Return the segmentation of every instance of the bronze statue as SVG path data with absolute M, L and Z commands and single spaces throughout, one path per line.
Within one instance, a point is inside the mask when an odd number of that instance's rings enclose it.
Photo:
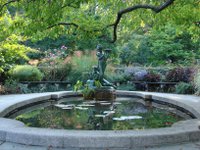
M 104 85 L 107 86 L 111 86 L 116 87 L 104 78 L 104 74 L 107 64 L 107 60 L 109 57 L 110 51 L 111 53 L 111 49 L 105 49 L 103 52 L 103 49 L 101 45 L 97 45 L 97 52 L 96 54 L 98 58 L 98 66 L 93 67 L 93 71 L 92 76 L 94 80 L 96 80 L 100 81 L 100 82 L 104 87 Z
M 98 68 L 97 66 L 99 73 L 99 81 L 102 82 L 103 82 L 104 74 L 107 64 L 106 62 L 109 56 L 110 49 L 107 49 L 103 51 L 103 49 L 101 45 L 97 45 L 97 52 L 96 54 L 98 58 Z
M 93 69 L 90 75 L 90 77 L 87 81 L 86 84 L 87 88 L 92 89 L 94 96 L 95 100 L 115 100 L 116 96 L 115 89 L 113 89 L 117 87 L 105 79 L 104 74 L 107 64 L 107 60 L 111 51 L 112 50 L 108 49 L 103 50 L 102 46 L 100 45 L 97 46 L 97 51 L 96 55 L 98 59 L 98 64 L 97 66 L 93 66 Z

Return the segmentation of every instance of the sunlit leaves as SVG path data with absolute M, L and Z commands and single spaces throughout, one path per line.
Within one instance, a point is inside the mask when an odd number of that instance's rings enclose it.
M 15 64 L 19 64 L 23 62 L 24 61 L 28 60 L 28 58 L 26 54 L 31 51 L 33 52 L 34 50 L 21 44 L 19 44 L 19 41 L 23 41 L 24 39 L 21 37 L 15 35 L 11 35 L 5 40 L 1 42 L 0 43 L 0 72 L 1 72 L 5 71 L 9 69 Z
M 14 29 L 21 32 L 24 35 L 28 35 L 30 36 L 37 35 L 33 38 L 39 37 L 39 39 L 46 36 L 52 36 L 57 37 L 61 34 L 76 34 L 78 37 L 81 33 L 84 36 L 92 37 L 90 36 L 98 37 L 107 34 L 107 37 L 113 31 L 112 27 L 107 26 L 114 23 L 118 12 L 123 9 L 139 4 L 146 5 L 158 6 L 167 0 L 108 0 L 110 1 L 104 0 L 21 0 L 9 4 L 3 7 L 1 14 L 11 11 L 10 5 L 15 8 L 11 13 L 15 12 L 13 18 L 15 18 L 15 13 L 17 14 L 18 18 L 16 23 L 14 23 Z M 141 9 L 128 13 L 124 15 L 121 21 L 117 32 L 119 34 L 128 28 L 129 30 L 133 31 L 140 26 L 145 27 L 149 27 L 158 29 L 163 26 L 165 26 L 166 22 L 174 25 L 180 33 L 185 30 L 186 30 L 192 34 L 194 38 L 197 38 L 200 33 L 200 28 L 194 24 L 200 20 L 200 15 L 199 11 L 200 5 L 199 0 L 175 0 L 173 4 L 161 12 L 157 14 L 151 11 L 152 10 Z M 56 29 L 48 29 L 48 27 L 56 24 L 60 22 L 74 23 L 78 25 L 78 29 L 73 26 L 59 27 L 53 27 Z M 1 0 L 0 6 L 2 6 L 8 2 L 7 0 Z

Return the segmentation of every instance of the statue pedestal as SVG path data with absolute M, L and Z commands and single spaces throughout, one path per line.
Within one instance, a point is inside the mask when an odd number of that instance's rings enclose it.
M 95 100 L 104 101 L 111 101 L 116 99 L 116 93 L 114 88 L 110 86 L 103 86 L 103 87 L 95 89 Z

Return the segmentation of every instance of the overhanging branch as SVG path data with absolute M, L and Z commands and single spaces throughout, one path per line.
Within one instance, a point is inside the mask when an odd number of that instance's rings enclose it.
M 3 5 L 0 6 L 0 13 L 3 9 L 3 8 L 10 4 L 10 3 L 19 2 L 21 0 L 12 0 L 8 1 L 8 2 L 3 4 Z
M 158 6 L 149 5 L 145 4 L 147 5 L 140 4 L 129 7 L 121 10 L 117 13 L 117 17 L 114 23 L 107 26 L 108 27 L 113 27 L 113 40 L 110 42 L 113 43 L 117 40 L 117 28 L 121 20 L 123 15 L 127 13 L 131 12 L 138 9 L 149 9 L 156 13 L 159 13 L 160 12 L 172 4 L 175 0 L 168 0 L 162 4 Z
M 62 25 L 60 26 L 73 26 L 80 29 L 81 30 L 85 32 L 98 32 L 104 30 L 104 28 L 102 29 L 98 29 L 88 30 L 84 28 L 81 28 L 78 24 L 74 23 L 58 22 L 60 23 L 57 23 L 46 28 L 49 29 L 50 29 L 54 27 Z

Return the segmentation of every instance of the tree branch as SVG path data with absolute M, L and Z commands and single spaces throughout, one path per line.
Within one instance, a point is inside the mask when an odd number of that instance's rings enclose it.
M 0 9 L 0 13 L 3 9 L 3 8 L 10 4 L 10 3 L 19 2 L 21 0 L 11 0 L 1 6 Z
M 110 42 L 113 43 L 117 40 L 117 29 L 118 25 L 120 22 L 123 15 L 127 13 L 131 12 L 138 9 L 149 9 L 156 13 L 159 13 L 160 12 L 172 4 L 175 0 L 168 0 L 162 4 L 158 6 L 148 5 L 144 5 L 140 4 L 129 7 L 125 9 L 120 10 L 117 14 L 117 17 L 114 23 L 107 26 L 108 27 L 113 27 L 113 40 Z

